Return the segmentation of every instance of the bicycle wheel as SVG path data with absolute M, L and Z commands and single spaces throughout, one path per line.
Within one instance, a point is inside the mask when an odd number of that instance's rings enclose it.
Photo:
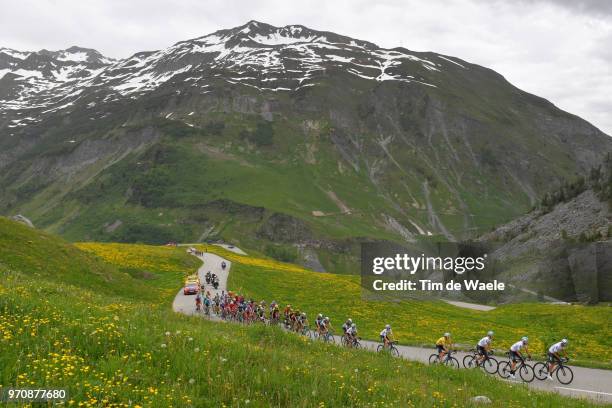
M 357 341 L 355 341 L 353 345 L 353 348 L 357 349 L 361 348 L 361 344 Z
M 474 355 L 466 355 L 463 359 L 463 364 L 464 368 L 472 368 L 476 367 L 476 359 Z
M 435 354 L 430 355 L 429 360 L 429 364 L 433 364 L 431 365 L 438 363 L 438 354 L 433 353 Z
M 556 370 L 556 376 L 558 380 L 560 383 L 565 385 L 570 384 L 573 380 L 574 376 L 573 372 L 570 367 L 564 366 L 559 366 Z
M 324 337 L 324 341 L 327 342 L 331 343 L 335 343 L 335 340 L 333 336 L 334 335 L 328 334 L 325 336 Z
M 392 345 L 390 349 L 391 355 L 395 357 L 399 357 L 400 354 L 398 349 L 394 346 Z
M 509 361 L 505 361 L 498 364 L 498 373 L 500 377 L 505 379 L 509 378 L 511 370 L 511 364 Z
M 538 380 L 544 380 L 547 378 L 548 374 L 548 369 L 546 363 L 542 362 L 538 362 L 540 363 L 536 363 L 533 367 L 534 375 Z
M 381 352 L 382 351 L 384 346 L 381 344 L 379 344 L 376 350 L 377 352 Z
M 445 360 L 445 365 L 449 367 L 458 369 L 460 368 L 460 364 L 458 360 L 454 357 L 450 357 L 446 359 Z
M 526 364 L 523 364 L 520 368 L 519 373 L 522 380 L 528 383 L 533 381 L 535 377 L 534 376 L 534 371 L 532 367 Z
M 497 371 L 498 367 L 498 363 L 496 359 L 491 357 L 485 359 L 481 366 L 488 374 L 495 374 Z

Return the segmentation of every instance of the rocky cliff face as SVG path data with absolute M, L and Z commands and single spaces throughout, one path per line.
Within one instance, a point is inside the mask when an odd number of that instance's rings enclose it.
M 537 209 L 508 223 L 481 237 L 481 241 L 498 245 L 493 255 L 504 265 L 501 275 L 516 285 L 556 299 L 593 303 L 612 300 L 612 214 L 610 206 L 612 195 L 612 155 L 609 155 L 601 166 L 593 169 L 588 177 L 576 181 L 546 195 Z

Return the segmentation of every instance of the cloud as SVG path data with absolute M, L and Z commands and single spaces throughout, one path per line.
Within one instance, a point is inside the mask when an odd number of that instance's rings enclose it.
M 181 0 L 117 0 L 97 1 L 57 0 L 53 2 L 22 0 L 9 7 L 4 5 L 0 14 L 0 45 L 26 50 L 67 48 L 70 44 L 94 48 L 109 56 L 126 57 L 138 51 L 160 49 L 179 41 L 200 36 L 220 29 L 234 27 L 253 19 L 276 25 L 302 24 L 315 29 L 331 31 L 370 41 L 389 48 L 401 46 L 417 51 L 433 51 L 453 56 L 494 69 L 520 88 L 548 99 L 558 106 L 590 121 L 612 135 L 612 72 L 612 0 L 522 0 L 515 2 L 499 0 L 447 0 L 426 2 L 414 0 L 303 0 L 299 3 L 274 0 Z
M 547 1 L 551 3 L 559 5 L 581 13 L 589 13 L 597 15 L 603 15 L 612 16 L 612 2 L 608 0 L 535 0 L 538 1 Z

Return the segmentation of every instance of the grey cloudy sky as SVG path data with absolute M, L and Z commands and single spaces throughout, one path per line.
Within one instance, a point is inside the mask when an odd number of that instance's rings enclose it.
M 563 109 L 581 116 L 612 136 L 612 0 L 427 0 L 304 0 L 300 1 L 228 0 L 108 0 L 104 1 L 62 0 L 5 0 L 0 5 L 0 45 L 23 50 L 62 49 L 72 45 L 94 48 L 110 57 L 126 57 L 137 51 L 159 49 L 179 41 L 203 35 L 219 29 L 237 26 L 253 19 L 275 25 L 302 24 L 314 29 L 330 31 L 373 42 L 388 48 L 399 46 L 418 51 L 433 51 L 458 57 L 496 70 L 520 88 L 548 99 Z

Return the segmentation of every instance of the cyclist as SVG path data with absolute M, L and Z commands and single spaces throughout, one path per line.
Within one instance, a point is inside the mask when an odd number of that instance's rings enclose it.
M 452 346 L 451 335 L 451 334 L 447 332 L 435 342 L 438 353 L 438 357 L 439 361 L 442 361 L 444 357 L 448 352 Z
M 297 310 L 291 312 L 290 315 L 290 322 L 292 330 L 296 332 L 298 331 L 298 318 L 301 314 L 301 312 L 298 308 Z
M 200 311 L 201 310 L 202 298 L 200 294 L 201 293 L 198 293 L 195 299 L 196 309 L 196 311 Z
M 348 346 L 352 348 L 357 338 L 357 328 L 355 323 L 352 323 L 350 327 L 348 328 L 346 332 L 347 342 Z
M 277 307 L 277 304 L 275 300 L 274 300 L 270 303 L 269 308 L 269 312 L 271 317 L 272 316 L 274 308 Z
M 548 379 L 552 381 L 552 373 L 554 370 L 557 363 L 561 363 L 560 354 L 561 352 L 567 359 L 567 353 L 566 349 L 568 342 L 568 340 L 564 338 L 561 341 L 554 344 L 548 349 Z
M 292 308 L 290 304 L 289 304 L 284 308 L 283 313 L 285 318 L 288 319 L 289 316 L 292 310 Z
M 528 346 L 528 337 L 525 336 L 519 341 L 513 344 L 510 348 L 510 357 L 512 361 L 510 375 L 511 378 L 515 379 L 515 369 L 517 361 L 525 362 L 523 356 L 520 349 L 524 348 L 527 353 L 528 357 L 531 358 L 531 354 L 529 353 Z
M 303 312 L 297 316 L 297 329 L 296 331 L 301 334 L 308 325 L 308 322 L 307 317 L 305 312 Z
M 329 333 L 332 328 L 331 324 L 330 319 L 329 317 L 325 317 L 323 320 L 323 322 L 321 325 L 321 336 L 325 336 Z
M 346 334 L 347 334 L 348 330 L 350 329 L 353 322 L 351 318 L 350 318 L 342 325 L 343 333 Z
M 494 333 L 493 331 L 489 331 L 486 336 L 481 339 L 477 344 L 477 351 L 479 355 L 477 358 L 477 364 L 479 365 L 483 360 L 487 358 L 491 349 L 491 345 Z
M 271 321 L 274 323 L 278 323 L 280 314 L 279 308 L 277 304 L 275 304 L 271 314 Z
M 392 331 L 391 327 L 388 323 L 383 330 L 380 333 L 381 342 L 383 343 L 385 349 L 386 348 L 387 348 L 392 341 Z
M 238 309 L 238 305 L 232 300 L 231 299 L 229 306 L 229 312 L 230 310 L 231 317 L 236 318 Z
M 322 334 L 323 323 L 324 319 L 322 314 L 320 313 L 319 313 L 316 318 L 315 321 L 315 325 L 317 334 L 320 335 Z
M 265 304 L 262 300 L 262 302 L 258 307 L 257 305 L 257 309 L 256 313 L 259 321 L 264 322 L 265 322 Z

